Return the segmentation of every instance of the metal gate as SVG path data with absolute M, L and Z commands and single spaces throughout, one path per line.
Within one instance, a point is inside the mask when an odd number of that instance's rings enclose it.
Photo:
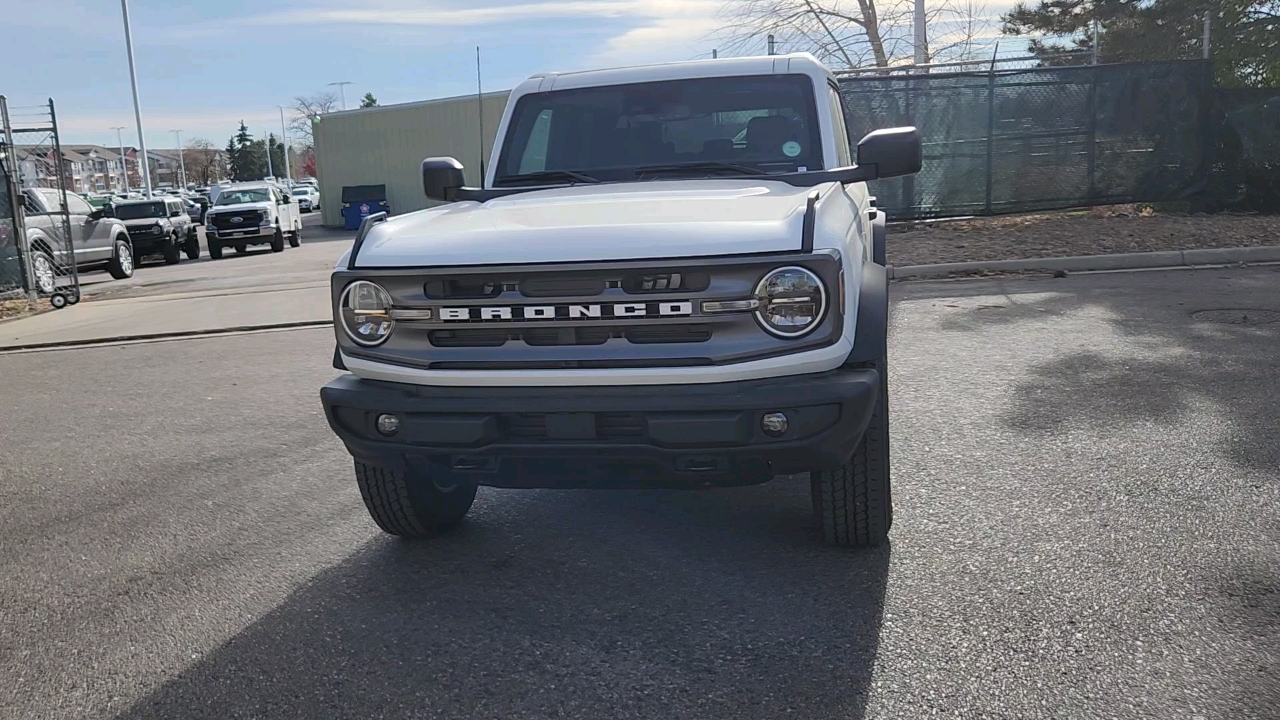
M 0 96 L 0 218 L 0 296 L 23 291 L 33 307 L 42 296 L 56 308 L 79 302 L 80 288 L 66 185 L 68 170 L 60 144 L 54 100 L 44 105 L 18 107 L 8 105 L 7 97 Z

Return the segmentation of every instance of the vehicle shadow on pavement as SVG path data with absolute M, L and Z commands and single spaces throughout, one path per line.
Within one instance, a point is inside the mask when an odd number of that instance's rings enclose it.
M 1084 535 L 1077 556 L 1080 567 L 1091 553 L 1112 558 L 1094 569 L 1138 577 L 1144 567 L 1159 568 L 1173 590 L 1152 587 L 1149 602 L 1190 622 L 1205 622 L 1211 647 L 1227 648 L 1237 666 L 1215 668 L 1231 701 L 1231 717 L 1274 717 L 1280 700 L 1274 662 L 1280 650 L 1280 444 L 1280 273 L 1265 267 L 1070 278 L 1074 281 L 1013 279 L 993 294 L 988 284 L 969 297 L 962 288 L 912 289 L 909 294 L 943 308 L 936 329 L 963 337 L 968 346 L 990 348 L 985 362 L 1006 363 L 1006 353 L 1040 354 L 1013 383 L 998 419 L 1018 444 L 1041 448 L 1039 463 L 1062 462 L 1055 491 L 1078 507 Z M 1041 479 L 1026 470 L 1019 480 L 1028 495 Z M 1200 669 L 1214 663 L 1197 658 L 1196 682 L 1213 675 Z M 1135 621 L 1134 637 L 1147 630 Z M 1188 652 L 1174 645 L 1167 653 Z
M 630 491 L 482 491 L 472 515 L 456 532 L 432 542 L 374 539 L 341 564 L 321 574 L 264 617 L 124 713 L 119 718 L 525 717 L 640 718 L 862 718 L 879 642 L 890 549 L 856 551 L 820 545 L 804 475 L 756 487 L 702 492 Z

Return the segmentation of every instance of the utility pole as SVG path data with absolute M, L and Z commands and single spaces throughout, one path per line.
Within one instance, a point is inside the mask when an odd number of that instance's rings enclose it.
M 268 177 L 274 177 L 274 174 L 272 166 L 271 153 L 271 141 L 270 132 L 264 140 L 264 145 L 266 150 L 266 154 L 268 169 Z
M 284 106 L 277 106 L 280 110 L 284 153 L 286 168 L 286 178 L 292 183 L 291 167 L 289 157 L 290 146 L 289 145 L 284 115 Z
M 767 54 L 772 57 L 775 53 L 775 38 L 773 34 L 769 34 L 767 37 Z
M 121 159 L 122 179 L 122 187 L 125 194 L 127 195 L 129 191 L 127 172 L 127 157 L 123 143 L 122 136 L 122 131 L 128 126 L 116 126 L 108 129 L 113 129 L 117 131 L 118 141 Z
M 341 106 L 343 110 L 346 110 L 345 97 L 345 86 L 353 83 L 349 81 L 337 82 L 327 83 L 327 86 L 338 86 L 340 90 Z
M 919 65 L 925 65 L 929 63 L 926 28 L 925 0 L 915 0 L 913 24 L 914 28 L 914 64 Z
M 127 0 L 121 0 L 124 29 L 133 100 L 140 150 L 142 157 L 139 167 L 145 190 L 145 194 L 148 199 L 153 198 L 152 186 L 149 168 L 149 159 L 145 139 L 145 133 L 141 115 L 139 95 L 128 11 Z
M 1097 65 L 1099 56 L 1099 45 L 1100 25 L 1099 20 L 1095 17 L 1092 22 L 1091 62 L 1092 65 Z
M 179 153 L 181 176 L 181 182 L 180 189 L 185 191 L 187 183 L 187 180 L 185 172 L 185 159 L 181 141 L 181 129 L 179 129 L 170 131 L 176 134 L 178 154 Z

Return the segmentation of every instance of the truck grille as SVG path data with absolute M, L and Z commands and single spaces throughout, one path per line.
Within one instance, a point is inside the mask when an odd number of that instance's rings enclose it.
M 780 266 L 801 265 L 820 275 L 832 299 L 838 296 L 840 264 L 830 253 L 801 254 L 547 266 L 346 270 L 334 273 L 332 289 L 335 305 L 347 284 L 357 278 L 375 281 L 388 291 L 394 307 L 405 311 L 387 342 L 374 348 L 356 347 L 340 328 L 336 334 L 343 351 L 353 356 L 436 370 L 484 370 L 692 367 L 739 362 L 805 351 L 837 342 L 844 321 L 840 308 L 832 301 L 817 329 L 799 339 L 780 338 L 763 330 L 751 307 L 724 307 L 725 302 L 751 300 L 762 277 Z
M 259 226 L 262 216 L 261 211 L 227 212 L 208 216 L 207 222 L 219 230 L 233 230 Z

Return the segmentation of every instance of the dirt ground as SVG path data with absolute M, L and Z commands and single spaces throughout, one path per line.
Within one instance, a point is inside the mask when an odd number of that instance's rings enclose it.
M 890 226 L 887 244 L 889 264 L 900 266 L 940 263 L 1090 255 L 1188 249 L 1280 245 L 1280 215 L 1180 215 L 1155 213 L 1148 209 L 1121 206 L 1078 211 L 937 222 L 928 224 Z
M 20 299 L 0 300 L 0 321 L 26 316 L 32 312 L 29 307 L 27 300 L 24 298 Z M 38 302 L 36 312 L 51 309 L 47 300 L 42 299 Z

